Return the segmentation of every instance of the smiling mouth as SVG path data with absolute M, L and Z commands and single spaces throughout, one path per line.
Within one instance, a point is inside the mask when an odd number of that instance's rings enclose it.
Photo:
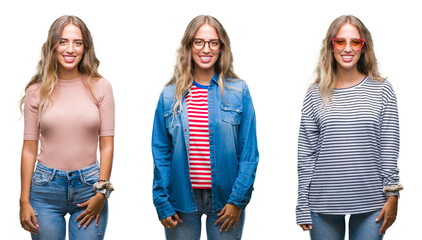
M 348 62 L 352 61 L 354 56 L 350 55 L 342 55 L 342 58 L 344 62 Z
M 201 62 L 206 63 L 210 62 L 212 57 L 213 56 L 199 56 L 199 57 L 201 61 Z
M 77 56 L 62 56 L 64 57 L 64 61 L 67 63 L 73 63 L 75 61 L 76 57 Z

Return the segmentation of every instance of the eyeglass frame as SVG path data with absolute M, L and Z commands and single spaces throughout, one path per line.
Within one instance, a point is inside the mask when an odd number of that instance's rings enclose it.
M 195 38 L 190 41 L 190 42 L 193 48 L 197 50 L 201 50 L 206 46 L 204 45 L 208 44 L 209 49 L 216 51 L 221 49 L 221 47 L 223 44 L 223 42 L 218 39 L 211 39 L 207 41 L 201 38 Z M 194 41 L 196 40 L 200 40 L 204 42 L 203 46 L 199 49 L 194 46 Z M 212 41 L 217 41 L 219 44 L 217 49 L 213 49 L 210 45 L 211 40 Z
M 347 39 L 339 37 L 340 38 L 333 38 L 331 41 L 331 42 L 333 46 L 336 50 L 342 50 L 347 47 L 348 44 L 350 48 L 355 51 L 361 50 L 364 46 L 365 44 L 365 40 L 360 38 L 353 38 L 348 41 L 347 40 Z M 338 39 L 344 39 L 346 42 L 346 46 L 343 48 L 336 48 L 334 42 Z M 362 42 L 362 44 L 360 48 L 358 49 L 353 49 L 350 44 L 351 40 L 352 41 L 354 40 L 361 40 Z

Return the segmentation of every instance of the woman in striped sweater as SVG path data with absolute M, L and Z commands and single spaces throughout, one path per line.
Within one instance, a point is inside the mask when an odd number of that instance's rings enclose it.
M 166 239 L 197 240 L 201 237 L 201 215 L 207 215 L 206 226 L 208 240 L 241 239 L 245 215 L 244 210 L 251 197 L 258 159 L 255 116 L 252 100 L 246 83 L 238 78 L 234 72 L 232 64 L 233 59 L 228 35 L 219 21 L 211 16 L 198 16 L 190 22 L 182 39 L 173 76 L 161 94 L 155 114 L 152 138 L 152 150 L 154 162 L 153 200 L 160 220 L 165 229 Z
M 304 231 L 310 230 L 311 239 L 337 240 L 345 237 L 345 215 L 350 213 L 349 230 L 351 240 L 374 239 L 382 239 L 385 232 L 394 222 L 397 214 L 398 192 L 402 188 L 399 182 L 397 163 L 399 148 L 399 127 L 396 97 L 390 83 L 379 75 L 371 34 L 361 21 L 353 16 L 340 16 L 331 23 L 324 40 L 316 73 L 316 80 L 308 90 L 303 104 L 298 146 L 298 175 L 299 179 L 298 202 L 296 210 L 297 222 Z

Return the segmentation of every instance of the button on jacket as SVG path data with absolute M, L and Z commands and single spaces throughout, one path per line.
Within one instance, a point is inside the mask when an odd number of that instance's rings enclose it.
M 218 74 L 216 73 L 211 80 L 208 93 L 209 129 L 210 157 L 212 185 L 212 199 L 214 212 L 221 210 L 227 203 L 234 204 L 243 210 L 250 200 L 259 157 L 257 145 L 255 112 L 247 85 L 243 80 L 225 79 L 224 97 L 218 85 Z M 161 93 L 155 114 L 152 137 L 152 151 L 154 162 L 153 200 L 160 220 L 176 214 L 175 210 L 183 212 L 193 212 L 197 211 L 189 173 L 189 126 L 186 99 L 187 92 L 185 93 L 180 107 L 173 111 L 173 107 L 175 103 L 175 84 L 166 87 Z

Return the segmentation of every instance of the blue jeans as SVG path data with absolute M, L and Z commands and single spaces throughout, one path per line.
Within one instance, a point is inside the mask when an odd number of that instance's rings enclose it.
M 201 235 L 201 218 L 203 214 L 207 214 L 206 225 L 207 236 L 208 240 L 241 240 L 245 216 L 244 210 L 243 209 L 235 228 L 231 227 L 227 232 L 225 231 L 220 232 L 221 223 L 215 226 L 215 222 L 219 219 L 218 212 L 214 212 L 212 208 L 212 197 L 211 190 L 207 189 L 205 190 L 194 190 L 195 201 L 198 211 L 191 213 L 185 213 L 177 211 L 177 213 L 183 222 L 179 222 L 175 228 L 169 229 L 165 229 L 166 240 L 199 240 Z
M 311 212 L 312 222 L 312 230 L 310 230 L 310 235 L 312 240 L 344 240 L 345 234 L 345 215 L 336 215 L 320 214 Z M 379 233 L 383 222 L 383 218 L 379 222 L 375 222 L 375 220 L 381 211 L 382 210 L 360 214 L 351 214 L 349 221 L 349 240 L 383 240 L 383 235 Z
M 99 175 L 99 166 L 98 162 L 83 169 L 72 171 L 63 171 L 50 168 L 38 162 L 35 170 L 33 174 L 30 195 L 30 202 L 37 218 L 40 230 L 37 234 L 31 234 L 33 240 L 64 240 L 66 233 L 66 224 L 64 216 L 69 212 L 70 216 L 68 225 L 69 229 L 69 240 L 88 240 L 103 239 L 106 229 L 108 214 L 108 207 L 106 202 L 102 210 L 97 228 L 95 225 L 95 218 L 86 229 L 78 227 L 79 221 L 75 223 L 75 219 L 87 208 L 79 208 L 76 204 L 82 203 L 88 200 L 96 194 L 93 188 L 93 184 L 98 181 Z

